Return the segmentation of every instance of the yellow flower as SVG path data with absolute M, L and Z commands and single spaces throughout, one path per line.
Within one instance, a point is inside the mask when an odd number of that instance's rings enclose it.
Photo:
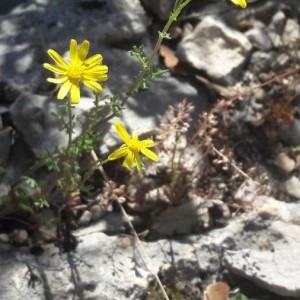
M 108 160 L 114 160 L 122 157 L 126 157 L 122 165 L 127 168 L 131 168 L 135 164 L 139 172 L 141 170 L 142 162 L 141 164 L 140 152 L 144 155 L 154 161 L 158 161 L 158 157 L 155 153 L 148 149 L 149 148 L 154 146 L 154 141 L 150 139 L 139 140 L 137 132 L 133 132 L 132 138 L 125 128 L 121 122 L 117 121 L 114 124 L 116 130 L 118 134 L 124 143 L 121 147 L 108 156 Z
M 107 81 L 107 76 L 108 68 L 106 65 L 102 65 L 102 55 L 96 54 L 87 59 L 86 58 L 89 50 L 90 44 L 87 40 L 84 40 L 82 44 L 78 48 L 76 40 L 72 39 L 70 42 L 70 62 L 65 61 L 60 54 L 59 54 L 54 50 L 50 49 L 46 52 L 57 65 L 52 65 L 48 63 L 43 64 L 44 67 L 59 76 L 55 78 L 46 79 L 50 82 L 61 85 L 56 99 L 62 100 L 70 92 L 72 103 L 78 104 L 80 100 L 80 88 L 79 83 L 81 82 L 93 91 L 97 93 L 102 92 L 102 86 L 96 81 Z
M 232 2 L 234 4 L 243 8 L 246 8 L 247 7 L 247 3 L 246 0 L 227 0 L 228 2 Z

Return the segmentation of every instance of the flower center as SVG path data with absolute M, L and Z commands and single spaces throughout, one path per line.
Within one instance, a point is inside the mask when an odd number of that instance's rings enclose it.
M 82 79 L 82 70 L 80 66 L 72 65 L 68 68 L 67 75 L 68 77 L 71 82 L 76 82 L 76 83 Z
M 140 141 L 136 139 L 130 139 L 130 141 L 128 141 L 127 145 L 128 147 L 132 152 L 136 153 L 140 152 L 141 148 L 140 143 Z

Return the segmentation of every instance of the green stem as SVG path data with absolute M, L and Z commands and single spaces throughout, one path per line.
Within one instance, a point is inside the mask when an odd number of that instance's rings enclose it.
M 67 123 L 68 123 L 67 129 L 68 137 L 68 141 L 67 150 L 68 154 L 69 154 L 72 142 L 73 124 L 72 104 L 72 100 L 70 94 L 68 94 L 67 101 L 67 109 L 68 119 Z
M 100 161 L 93 149 L 90 153 L 92 157 L 93 161 L 94 159 L 94 164 L 89 168 L 83 176 L 80 183 L 79 189 L 81 189 L 84 184 L 85 184 L 86 180 L 88 180 L 95 170 L 99 169 L 101 167 L 110 160 L 107 159 L 102 161 Z
M 72 104 L 72 100 L 69 92 L 66 101 L 67 101 L 66 105 L 67 113 L 66 131 L 68 135 L 68 142 L 66 152 L 66 157 L 67 167 L 68 168 L 64 167 L 64 174 L 65 188 L 64 193 L 67 195 L 72 189 L 72 176 L 74 176 L 73 171 L 73 161 L 71 148 L 72 146 L 72 141 L 73 135 L 72 137 L 73 129 L 73 125 L 74 127 L 73 121 Z
M 159 33 L 157 41 L 155 46 L 153 50 L 150 54 L 146 62 L 146 68 L 143 68 L 139 73 L 136 79 L 132 85 L 127 91 L 126 93 L 126 97 L 122 100 L 121 105 L 123 106 L 128 98 L 129 97 L 138 89 L 141 84 L 142 80 L 152 64 L 154 58 L 158 52 L 163 40 L 172 24 L 177 18 L 185 6 L 193 0 L 186 0 L 186 1 L 179 5 L 177 4 L 177 0 L 175 6 L 167 22 L 162 31 L 162 32 Z
M 163 29 L 159 34 L 159 35 L 158 39 L 154 48 L 148 57 L 146 64 L 147 67 L 144 67 L 138 74 L 135 80 L 125 93 L 125 95 L 122 100 L 120 104 L 120 106 L 124 106 L 129 97 L 133 95 L 135 91 L 139 88 L 143 79 L 145 75 L 148 71 L 153 62 L 153 60 L 157 53 L 165 36 L 166 36 L 169 29 L 172 24 L 177 18 L 181 12 L 192 0 L 187 0 L 183 2 L 179 0 L 177 0 L 175 4 L 175 6 L 166 24 Z M 97 125 L 101 125 L 101 124 L 105 123 L 114 117 L 114 113 L 112 113 L 107 116 L 99 121 Z

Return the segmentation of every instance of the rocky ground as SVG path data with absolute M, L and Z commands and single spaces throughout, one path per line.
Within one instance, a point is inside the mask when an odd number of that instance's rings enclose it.
M 151 83 L 148 89 L 129 99 L 121 119 L 129 130 L 143 130 L 147 134 L 155 134 L 160 163 L 148 166 L 141 174 L 120 172 L 118 178 L 112 170 L 115 164 L 105 169 L 111 180 L 109 185 L 99 173 L 91 179 L 94 189 L 91 195 L 77 194 L 79 201 L 65 217 L 58 218 L 55 199 L 40 213 L 38 222 L 27 214 L 17 212 L 4 201 L 6 195 L 12 196 L 17 187 L 26 187 L 34 199 L 35 190 L 30 190 L 23 177 L 36 159 L 57 146 L 65 146 L 68 139 L 51 113 L 59 110 L 59 103 L 55 100 L 53 87 L 46 83 L 47 74 L 41 64 L 47 60 L 46 51 L 50 47 L 61 53 L 67 52 L 70 38 L 90 40 L 92 52 L 101 52 L 109 69 L 109 79 L 104 89 L 107 96 L 124 92 L 139 70 L 139 63 L 127 52 L 135 45 L 143 44 L 149 52 L 169 15 L 173 0 L 22 0 L 14 0 L 0 7 L 0 165 L 8 172 L 0 179 L 0 299 L 9 299 L 164 299 L 156 285 L 153 274 L 159 275 L 171 299 L 204 299 L 203 294 L 208 285 L 216 281 L 226 282 L 230 287 L 231 297 L 240 292 L 253 300 L 300 299 L 300 246 L 300 178 L 300 162 L 299 79 L 300 11 L 298 1 L 249 0 L 249 8 L 244 10 L 233 7 L 220 0 L 193 1 L 170 30 L 172 40 L 166 41 L 160 49 L 156 64 L 171 71 Z M 84 98 L 75 109 L 76 121 L 75 135 L 79 135 L 87 120 L 94 96 L 84 89 Z M 33 175 L 43 183 L 49 199 L 57 183 L 54 174 L 41 170 Z M 109 126 L 104 126 L 105 144 L 98 148 L 99 155 L 105 156 L 116 144 L 116 139 Z M 117 205 L 116 200 L 122 202 L 142 241 L 138 242 L 133 236 Z M 170 165 L 176 164 L 176 181 L 171 179 Z M 214 300 L 226 300 L 219 295 Z

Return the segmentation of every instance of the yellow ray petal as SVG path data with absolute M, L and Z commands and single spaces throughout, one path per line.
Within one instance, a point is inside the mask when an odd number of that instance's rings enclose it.
M 142 167 L 141 159 L 139 153 L 134 153 L 134 155 L 133 153 L 136 165 L 138 171 L 140 172 Z
M 84 40 L 80 46 L 78 52 L 78 57 L 82 62 L 83 60 L 86 64 L 86 61 L 85 60 L 88 53 L 90 47 L 90 43 L 86 40 Z
M 45 68 L 53 72 L 53 73 L 60 74 L 66 74 L 66 69 L 64 67 L 57 65 L 52 65 L 48 63 L 44 63 L 43 66 Z
M 129 151 L 127 147 L 125 146 L 126 147 L 122 147 L 116 150 L 108 156 L 108 159 L 111 160 L 115 160 L 127 155 Z
M 71 99 L 72 103 L 77 104 L 79 103 L 80 99 L 80 92 L 79 83 L 75 83 L 71 85 L 70 94 Z
M 157 155 L 152 151 L 146 148 L 142 148 L 141 151 L 142 155 L 143 154 L 150 159 L 157 162 L 159 159 Z
M 85 85 L 93 91 L 97 93 L 103 92 L 102 91 L 102 86 L 98 83 L 94 81 L 90 80 L 83 80 L 84 85 Z
M 123 124 L 119 121 L 116 121 L 114 124 L 116 130 L 121 139 L 126 143 L 128 143 L 129 140 L 130 142 L 130 136 L 127 131 Z
M 93 66 L 97 64 L 101 64 L 103 59 L 102 55 L 98 54 L 96 54 L 92 56 L 84 61 L 85 66 L 86 65 Z
M 125 167 L 130 169 L 132 167 L 134 160 L 134 155 L 130 150 L 129 152 L 128 150 L 127 155 L 122 165 Z
M 60 100 L 64 99 L 66 95 L 67 95 L 71 88 L 72 84 L 69 80 L 68 80 L 64 82 L 61 86 L 58 93 L 57 98 L 58 99 Z
M 78 48 L 77 43 L 77 41 L 73 39 L 71 39 L 70 44 L 70 51 L 69 49 L 70 61 L 72 65 L 73 65 L 78 63 L 78 59 L 77 46 Z
M 149 148 L 149 147 L 153 147 L 154 145 L 154 141 L 150 139 L 146 139 L 141 141 L 140 142 L 142 147 Z
M 67 62 L 54 50 L 51 49 L 47 51 L 48 55 L 52 58 L 53 61 L 55 61 L 55 63 L 66 69 L 67 69 L 69 65 L 68 66 Z
M 67 80 L 69 79 L 65 76 L 60 76 L 62 77 L 54 78 L 47 78 L 47 81 L 52 83 L 59 84 L 60 84 L 66 81 Z

